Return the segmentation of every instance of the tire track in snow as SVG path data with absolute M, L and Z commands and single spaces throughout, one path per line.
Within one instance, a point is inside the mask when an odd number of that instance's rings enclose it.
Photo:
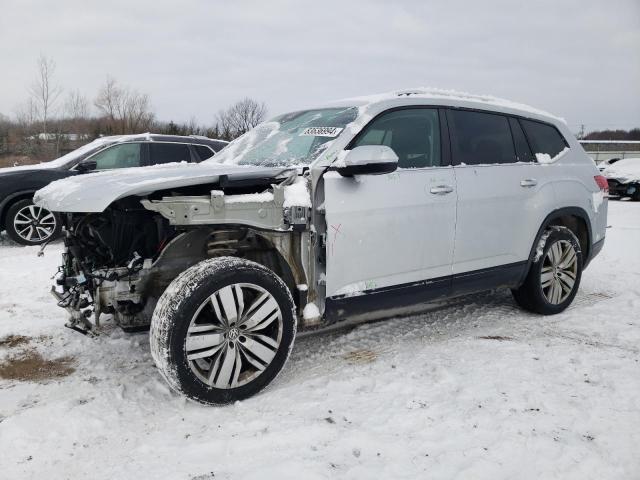
M 479 336 L 503 336 L 519 342 L 547 337 L 569 340 L 574 342 L 590 344 L 587 338 L 572 337 L 567 333 L 549 327 L 555 324 L 562 324 L 562 319 L 554 322 L 552 318 L 525 312 L 515 304 L 507 290 L 500 290 L 466 296 L 422 314 L 391 318 L 315 334 L 310 334 L 297 340 L 294 350 L 281 380 L 282 384 L 332 375 L 348 367 L 365 369 L 368 362 L 386 361 L 406 351 L 447 341 L 477 341 Z M 579 292 L 574 302 L 567 311 L 576 312 L 589 308 L 600 302 L 614 298 L 612 294 L 604 292 Z M 595 345 L 610 346 L 637 353 L 636 350 L 604 342 L 590 342 Z M 353 361 L 359 354 L 369 360 L 364 362 Z

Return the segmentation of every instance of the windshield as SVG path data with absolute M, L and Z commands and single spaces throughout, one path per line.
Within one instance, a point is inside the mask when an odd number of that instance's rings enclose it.
M 307 165 L 317 158 L 340 134 L 349 123 L 356 119 L 358 112 L 357 107 L 341 107 L 300 111 L 286 114 L 277 117 L 256 127 L 235 140 L 213 157 L 211 161 L 243 165 L 268 166 L 284 166 Z

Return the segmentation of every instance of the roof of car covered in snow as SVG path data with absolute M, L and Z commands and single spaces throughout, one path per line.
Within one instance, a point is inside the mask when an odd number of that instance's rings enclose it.
M 488 95 L 480 95 L 443 89 L 429 88 L 416 88 L 394 91 L 378 94 L 341 99 L 327 103 L 324 107 L 337 106 L 355 106 L 372 111 L 379 111 L 397 106 L 425 104 L 448 106 L 496 111 L 549 121 L 555 123 L 559 122 L 566 123 L 565 120 L 550 113 L 524 104 Z
M 195 135 L 183 136 L 146 133 L 141 134 L 123 135 L 119 135 L 107 137 L 101 137 L 102 140 L 117 142 L 147 141 L 151 142 L 155 141 L 160 142 L 174 142 L 209 145 L 224 145 L 228 143 L 227 141 Z

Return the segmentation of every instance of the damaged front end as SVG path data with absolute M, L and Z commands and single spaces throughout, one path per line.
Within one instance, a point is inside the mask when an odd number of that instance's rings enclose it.
M 225 177 L 215 184 L 155 192 L 143 198 L 132 196 L 116 201 L 101 213 L 66 213 L 65 253 L 52 292 L 60 305 L 70 313 L 69 327 L 87 334 L 99 326 L 101 314 L 111 314 L 114 322 L 127 332 L 149 328 L 156 302 L 166 288 L 182 271 L 209 257 L 233 256 L 255 261 L 273 270 L 288 284 L 300 313 L 307 302 L 315 300 L 316 294 L 311 282 L 306 279 L 313 277 L 313 236 L 309 228 L 310 202 L 299 201 L 300 196 L 287 196 L 288 189 L 299 188 L 301 181 L 307 187 L 308 180 L 291 169 L 274 178 L 235 181 Z
M 131 198 L 116 202 L 102 213 L 80 214 L 66 214 L 65 250 L 62 257 L 63 262 L 57 274 L 52 292 L 58 301 L 58 305 L 66 309 L 71 315 L 69 327 L 79 330 L 87 331 L 92 329 L 91 317 L 94 325 L 98 325 L 101 313 L 113 314 L 117 323 L 125 329 L 135 329 L 140 322 L 139 316 L 144 304 L 138 292 L 139 284 L 167 244 L 176 236 L 177 231 L 160 217 L 147 211 L 135 199 Z

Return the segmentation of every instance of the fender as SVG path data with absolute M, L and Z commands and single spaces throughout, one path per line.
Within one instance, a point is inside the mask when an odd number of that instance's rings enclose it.
M 524 271 L 523 276 L 520 280 L 520 284 L 523 283 L 528 273 L 534 258 L 535 258 L 536 248 L 542 235 L 548 226 L 555 220 L 563 216 L 567 216 L 569 215 L 579 217 L 585 222 L 587 229 L 587 243 L 586 250 L 583 254 L 583 267 L 585 269 L 591 259 L 591 254 L 593 249 L 592 244 L 592 235 L 591 222 L 589 217 L 585 210 L 580 207 L 563 207 L 552 212 L 545 218 L 540 227 L 531 248 L 530 254 L 527 263 L 527 267 Z

